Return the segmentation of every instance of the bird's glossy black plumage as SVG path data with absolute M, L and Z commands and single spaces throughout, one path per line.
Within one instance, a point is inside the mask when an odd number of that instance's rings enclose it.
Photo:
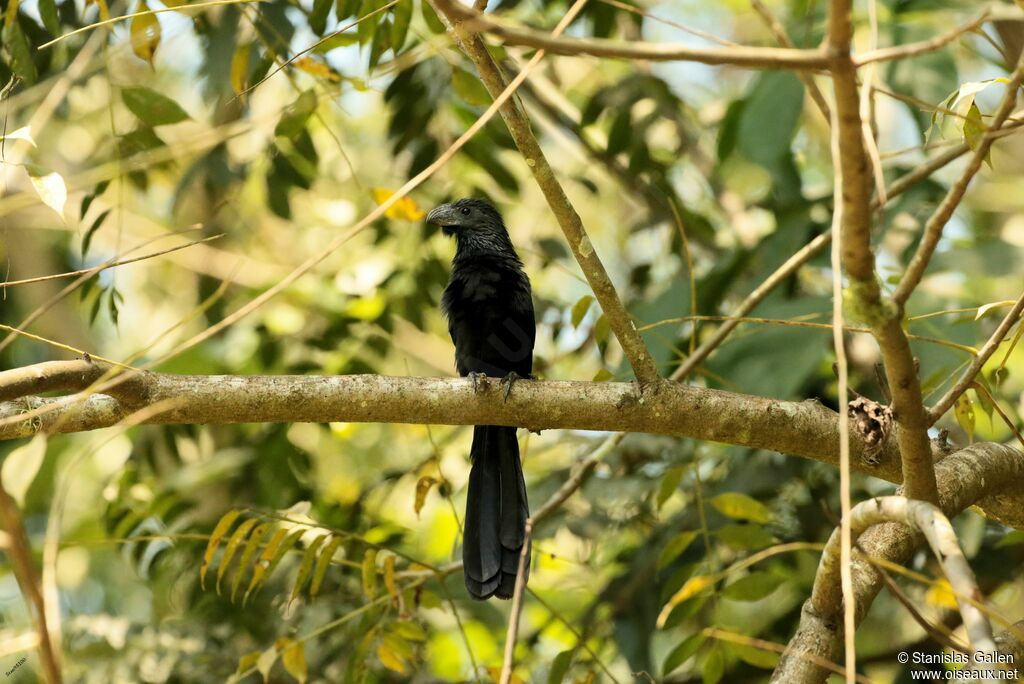
M 532 371 L 535 324 L 530 284 L 498 210 L 483 200 L 463 199 L 434 208 L 426 219 L 456 239 L 457 247 L 450 278 L 441 300 L 456 350 L 456 368 L 460 375 L 480 374 L 503 378 L 513 373 L 526 379 Z M 474 599 L 511 598 L 524 540 L 528 506 L 515 427 L 475 426 L 470 456 L 472 463 L 467 496 L 463 550 L 465 584 Z

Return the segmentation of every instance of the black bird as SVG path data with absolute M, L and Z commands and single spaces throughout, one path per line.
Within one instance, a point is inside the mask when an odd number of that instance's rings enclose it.
M 472 378 L 475 388 L 481 376 L 502 377 L 506 400 L 516 378 L 529 378 L 532 370 L 535 324 L 530 284 L 499 212 L 488 202 L 477 199 L 462 199 L 433 208 L 425 220 L 441 227 L 445 235 L 455 236 L 457 246 L 449 282 L 441 301 L 455 348 L 457 373 Z M 512 598 L 529 510 L 515 427 L 475 426 L 470 454 L 471 464 L 464 529 L 463 553 L 465 585 L 473 598 L 483 600 L 495 595 L 504 599 Z

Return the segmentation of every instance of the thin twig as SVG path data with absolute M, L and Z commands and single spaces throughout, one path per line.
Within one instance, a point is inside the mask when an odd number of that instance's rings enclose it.
M 1012 309 L 1002 320 L 996 330 L 983 346 L 968 368 L 953 387 L 940 398 L 927 412 L 927 417 L 929 426 L 933 424 L 952 407 L 958 398 L 969 388 L 988 360 L 994 353 L 1024 311 L 1024 294 L 1022 294 Z
M 558 37 L 551 33 L 513 26 L 504 21 L 495 20 L 491 15 L 482 15 L 468 7 L 452 0 L 434 0 L 439 9 L 450 17 L 467 23 L 466 29 L 484 31 L 501 37 L 506 44 L 531 47 L 562 55 L 588 55 L 600 57 L 650 61 L 691 61 L 703 63 L 756 68 L 781 68 L 818 70 L 828 67 L 828 57 L 822 50 L 750 47 L 696 47 L 674 44 L 653 44 L 641 42 L 622 42 L 611 40 Z
M 975 31 L 987 20 L 991 12 L 991 8 L 986 7 L 979 15 L 969 22 L 928 40 L 880 49 L 873 48 L 864 54 L 857 56 L 854 60 L 857 66 L 862 66 L 874 62 L 900 60 L 938 50 L 955 41 L 965 34 Z
M 513 675 L 515 656 L 515 648 L 518 637 L 519 623 L 525 590 L 526 569 L 529 561 L 533 523 L 532 517 L 526 521 L 525 530 L 522 549 L 520 555 L 505 641 L 503 665 L 498 684 L 509 684 Z
M 1024 53 L 1006 86 L 1006 92 L 990 125 L 989 132 L 979 141 L 971 159 L 955 183 L 951 186 L 943 200 L 925 224 L 923 237 L 902 278 L 893 295 L 893 300 L 898 307 L 902 307 L 919 284 L 943 232 L 944 228 L 965 195 L 968 186 L 985 161 L 996 138 L 991 133 L 1002 128 L 1013 109 L 1021 85 L 1024 80 Z

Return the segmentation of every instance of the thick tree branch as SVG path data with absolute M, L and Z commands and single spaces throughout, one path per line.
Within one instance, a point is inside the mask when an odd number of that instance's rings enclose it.
M 565 235 L 567 241 L 628 360 L 637 378 L 643 382 L 652 382 L 659 378 L 657 367 L 639 334 L 632 319 L 623 306 L 618 294 L 583 225 L 580 217 L 564 192 L 532 131 L 529 121 L 514 100 L 509 100 L 501 107 L 500 112 L 517 147 L 525 160 Z M 493 98 L 506 89 L 505 79 L 478 34 L 467 32 L 459 19 L 465 15 L 450 2 L 432 0 L 434 5 L 450 22 L 452 35 L 462 51 L 474 62 L 483 83 Z
M 466 22 L 465 29 L 484 31 L 501 37 L 506 44 L 537 48 L 556 54 L 571 55 L 588 55 L 600 57 L 651 61 L 692 61 L 706 64 L 771 69 L 781 68 L 807 70 L 819 70 L 829 66 L 826 53 L 817 49 L 797 49 L 754 47 L 694 47 L 676 44 L 652 44 L 640 42 L 626 43 L 612 40 L 557 37 L 543 31 L 517 27 L 481 14 L 453 0 L 432 0 L 432 4 L 452 20 Z
M 980 497 L 1000 501 L 997 505 L 1006 507 L 1008 503 L 1006 492 L 1018 485 L 1003 489 L 1003 480 L 1019 482 L 1024 475 L 1024 460 L 1013 456 L 1019 452 L 1006 446 L 981 442 L 957 452 L 937 463 L 936 469 L 939 486 L 939 509 L 950 519 L 964 510 Z M 816 682 L 825 682 L 830 672 L 806 659 L 808 655 L 835 661 L 842 642 L 842 606 L 834 605 L 816 607 L 808 600 L 803 608 L 799 627 L 773 676 L 773 682 L 810 684 Z M 904 565 L 911 557 L 922 539 L 904 525 L 891 523 L 874 526 L 860 537 L 861 545 L 871 557 Z M 863 619 L 875 597 L 884 584 L 882 577 L 866 559 L 856 558 L 853 563 L 857 618 L 858 622 Z M 1000 487 L 1000 493 L 988 497 L 992 487 Z
M 903 475 L 908 497 L 935 503 L 937 492 L 927 429 L 928 425 L 916 367 L 902 324 L 902 311 L 884 298 L 875 270 L 875 260 L 871 245 L 871 171 L 864 142 L 855 66 L 850 55 L 852 32 L 850 0 L 834 0 L 829 13 L 828 40 L 834 89 L 842 184 L 841 251 L 843 266 L 850 278 L 849 299 L 854 315 L 871 327 L 881 350 L 887 378 L 892 394 L 892 405 L 899 428 L 897 434 L 903 465 Z
M 212 376 L 130 372 L 124 401 L 105 394 L 51 398 L 27 397 L 0 404 L 0 439 L 23 438 L 45 430 L 64 434 L 110 427 L 132 412 L 162 402 L 168 402 L 168 409 L 147 417 L 146 424 L 224 424 L 266 422 L 359 422 L 519 426 L 535 431 L 547 429 L 576 429 L 673 435 L 781 452 L 834 464 L 838 463 L 838 415 L 815 400 L 792 402 L 672 383 L 649 386 L 617 382 L 525 381 L 518 383 L 506 402 L 498 382 L 484 379 L 477 393 L 468 379 L 400 377 L 373 375 L 323 376 Z M 852 439 L 851 457 L 856 470 L 897 483 L 901 481 L 899 454 L 894 445 L 887 445 L 878 455 L 878 465 L 867 464 L 861 442 Z M 986 512 L 1009 525 L 1024 527 L 1024 504 L 1019 497 L 983 503 Z M 1020 463 L 1024 473 L 1024 453 L 1008 450 Z
M 956 534 L 945 515 L 933 505 L 899 496 L 877 498 L 862 502 L 851 510 L 851 527 L 854 538 L 858 538 L 873 526 L 889 522 L 897 522 L 908 526 L 927 540 L 956 596 L 972 650 L 990 653 L 995 650 L 991 626 L 983 613 L 972 603 L 983 600 L 972 571 L 960 547 Z M 839 535 L 834 531 L 822 554 L 810 601 L 812 611 L 826 613 L 843 600 L 837 589 L 840 568 Z

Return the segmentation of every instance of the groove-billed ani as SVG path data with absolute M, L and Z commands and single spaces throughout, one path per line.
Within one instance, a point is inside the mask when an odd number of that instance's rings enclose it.
M 460 375 L 471 377 L 476 387 L 480 375 L 503 378 L 507 394 L 516 378 L 531 376 L 535 326 L 530 284 L 498 210 L 483 200 L 463 199 L 436 207 L 427 215 L 427 222 L 440 226 L 446 235 L 455 237 L 457 246 L 450 278 L 441 301 L 456 350 L 456 368 Z M 463 549 L 465 583 L 472 598 L 486 599 L 494 595 L 504 599 L 512 598 L 529 511 L 515 427 L 475 426 L 470 456 L 472 462 L 467 497 Z

